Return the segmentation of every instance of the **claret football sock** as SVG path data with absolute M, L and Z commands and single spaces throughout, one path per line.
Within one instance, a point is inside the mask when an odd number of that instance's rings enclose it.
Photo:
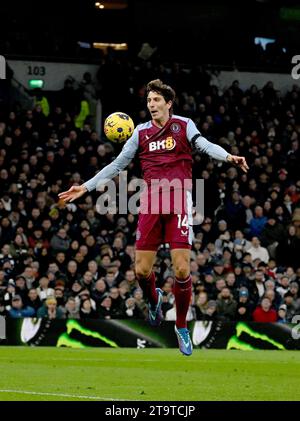
M 148 299 L 151 306 L 151 307 L 155 307 L 158 301 L 158 297 L 156 289 L 155 276 L 153 270 L 149 276 L 149 277 L 145 278 L 137 277 L 138 281 L 141 288 L 143 292 L 144 298 Z
M 174 291 L 176 306 L 176 328 L 186 328 L 187 326 L 186 318 L 189 307 L 191 297 L 192 287 L 191 274 L 186 278 L 180 279 L 175 276 Z

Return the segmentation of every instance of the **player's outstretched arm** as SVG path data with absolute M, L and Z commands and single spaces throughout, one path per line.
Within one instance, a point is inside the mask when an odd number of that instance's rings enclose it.
M 195 124 L 192 120 L 189 120 L 187 127 L 187 138 L 198 150 L 207 154 L 213 158 L 219 160 L 227 162 L 231 162 L 232 164 L 236 165 L 240 168 L 245 172 L 247 172 L 249 168 L 246 161 L 245 157 L 241 157 L 234 155 L 229 154 L 224 148 L 209 141 L 201 135 Z
M 132 136 L 128 139 L 121 152 L 115 160 L 105 167 L 98 173 L 92 178 L 79 186 L 73 186 L 67 191 L 63 192 L 58 195 L 60 199 L 64 200 L 66 202 L 71 202 L 77 199 L 82 196 L 85 192 L 90 191 L 96 189 L 98 185 L 102 185 L 116 176 L 123 170 L 127 167 L 134 157 L 136 152 L 138 148 L 138 132 L 137 127 L 134 131 Z

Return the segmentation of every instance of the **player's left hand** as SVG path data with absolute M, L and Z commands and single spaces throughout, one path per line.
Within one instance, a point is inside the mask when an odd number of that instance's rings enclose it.
M 228 155 L 227 160 L 229 162 L 231 162 L 240 168 L 245 172 L 247 172 L 249 168 L 246 161 L 245 157 L 242 157 L 234 155 Z

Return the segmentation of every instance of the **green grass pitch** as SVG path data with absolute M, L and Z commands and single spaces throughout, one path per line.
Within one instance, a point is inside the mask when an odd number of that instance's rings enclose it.
M 191 357 L 184 357 L 175 349 L 124 349 L 92 348 L 84 349 L 24 347 L 0 347 L 0 401 L 16 400 L 57 401 L 77 400 L 88 401 L 102 400 L 113 401 L 129 400 L 156 401 L 205 401 L 262 400 L 266 401 L 285 400 L 299 401 L 300 397 L 299 379 L 300 375 L 300 351 L 249 351 L 195 350 Z

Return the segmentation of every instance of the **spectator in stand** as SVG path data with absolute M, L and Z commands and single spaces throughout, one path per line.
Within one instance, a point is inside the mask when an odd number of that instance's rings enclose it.
M 65 304 L 66 300 L 65 297 L 65 293 L 64 286 L 59 284 L 54 288 L 54 296 L 57 302 L 57 306 L 64 311 Z
M 272 304 L 269 298 L 265 297 L 261 300 L 261 304 L 256 307 L 253 313 L 253 320 L 256 322 L 268 323 L 269 322 L 276 322 L 278 318 L 276 311 L 272 308 L 271 307 Z
M 252 206 L 255 201 L 253 198 L 248 195 L 245 195 L 242 199 L 242 204 L 243 202 L 244 209 L 246 216 L 245 227 L 248 233 L 249 229 L 248 228 L 250 225 L 250 223 L 254 216 L 253 214 L 252 207 Z
M 36 283 L 35 274 L 34 268 L 32 267 L 27 266 L 24 271 L 21 275 L 21 277 L 25 278 L 26 284 L 26 288 L 28 289 L 32 288 L 35 284 Z
M 72 285 L 74 282 L 74 281 L 79 279 L 80 275 L 78 271 L 78 265 L 76 261 L 74 260 L 70 260 L 68 263 L 67 268 L 66 277 L 67 275 L 68 285 Z
M 228 221 L 228 225 L 231 230 L 237 230 L 242 229 L 245 227 L 246 219 L 246 214 L 245 209 L 243 205 L 241 196 L 239 191 L 236 190 L 232 192 L 230 201 L 228 200 L 225 206 L 226 214 L 226 220 Z
M 215 281 L 217 281 L 217 280 L 222 278 L 223 280 L 224 274 L 224 261 L 221 259 L 216 259 L 213 265 L 213 270 L 212 274 L 214 282 Z
M 111 319 L 112 317 L 112 300 L 108 293 L 105 293 L 100 303 L 98 310 L 99 318 L 102 319 Z
M 23 303 L 25 303 L 27 299 L 28 291 L 28 289 L 26 285 L 26 279 L 23 277 L 25 276 L 19 275 L 21 276 L 17 276 L 15 282 L 15 290 L 16 294 L 20 295 L 22 299 Z
M 219 278 L 215 283 L 214 289 L 212 294 L 212 298 L 217 299 L 219 294 L 226 286 L 226 282 L 224 278 Z
M 82 286 L 90 291 L 92 290 L 93 284 L 93 275 L 90 271 L 86 271 L 83 276 L 81 280 Z
M 16 294 L 12 299 L 11 303 L 11 307 L 9 311 L 8 310 L 8 315 L 13 318 L 33 317 L 35 315 L 35 311 L 32 307 L 24 305 L 22 297 L 20 295 Z
M 138 281 L 137 281 L 134 270 L 130 269 L 125 272 L 125 279 L 129 286 L 130 292 L 131 296 L 132 295 L 134 290 L 139 287 Z
M 260 245 L 260 241 L 257 237 L 253 237 L 251 242 L 251 246 L 248 250 L 248 252 L 251 256 L 253 261 L 256 259 L 260 259 L 262 262 L 267 263 L 268 263 L 269 259 L 269 254 L 266 248 L 265 248 Z
M 128 282 L 125 280 L 119 284 L 119 291 L 120 297 L 124 300 L 125 300 L 130 297 L 130 288 Z
M 125 300 L 121 298 L 118 287 L 112 287 L 109 291 L 109 295 L 111 299 L 112 304 L 111 305 L 111 309 L 112 317 L 117 319 L 118 318 L 124 318 L 125 314 Z
M 206 320 L 218 320 L 221 318 L 218 314 L 217 309 L 217 302 L 214 300 L 209 300 L 207 304 L 206 317 L 205 315 Z
M 67 251 L 70 245 L 70 239 L 68 238 L 66 230 L 61 228 L 52 238 L 50 243 L 53 250 L 56 253 L 60 251 L 65 252 Z
M 237 302 L 234 300 L 229 288 L 225 287 L 224 287 L 220 293 L 218 294 L 217 303 L 217 312 L 220 317 L 224 320 L 234 320 L 234 319 L 236 312 L 237 306 Z
M 49 278 L 45 276 L 44 276 L 40 278 L 39 283 L 39 287 L 37 288 L 37 292 L 41 301 L 45 301 L 48 297 L 54 297 L 54 289 L 50 287 L 49 286 Z
M 297 314 L 300 309 L 300 305 L 299 288 L 299 284 L 296 282 L 291 282 L 290 285 L 289 289 L 291 296 L 292 294 L 293 300 L 293 304 Z
M 104 295 L 107 291 L 108 290 L 107 285 L 104 279 L 105 278 L 101 278 L 97 280 L 95 284 L 91 294 L 93 299 L 95 300 L 97 307 L 100 304 Z
M 81 300 L 79 313 L 80 319 L 95 319 L 99 318 L 97 311 L 92 308 L 92 304 L 90 299 L 88 298 Z
M 255 237 L 259 237 L 263 230 L 267 222 L 267 218 L 263 215 L 263 208 L 260 206 L 256 206 L 254 210 L 254 216 L 250 222 L 250 236 Z
M 263 271 L 259 269 L 256 269 L 254 277 L 249 284 L 249 290 L 252 298 L 255 304 L 257 304 L 265 294 L 265 277 Z
M 70 319 L 79 319 L 80 317 L 79 309 L 75 299 L 74 297 L 69 297 L 65 305 L 65 318 Z
M 226 231 L 222 234 L 221 234 L 215 242 L 215 244 L 216 254 L 221 255 L 224 257 L 224 253 L 225 249 L 233 251 L 233 243 L 231 239 L 231 236 L 229 231 Z
M 282 304 L 279 308 L 278 311 L 277 316 L 278 314 L 278 318 L 277 322 L 280 323 L 287 323 L 287 308 L 286 304 Z
M 42 303 L 39 296 L 36 288 L 31 288 L 28 293 L 27 304 L 35 310 L 35 315 L 40 307 L 41 307 Z
M 1 291 L 1 294 L 3 298 L 3 304 L 5 308 L 5 310 L 9 311 L 11 308 L 11 304 L 12 298 L 16 295 L 16 291 L 15 282 L 11 279 L 9 281 L 7 286 L 6 289 Z
M 284 276 L 279 277 L 278 281 L 279 285 L 276 289 L 276 290 L 280 295 L 283 298 L 285 294 L 289 291 L 289 279 L 288 277 L 283 275 Z
M 279 264 L 282 264 L 288 266 L 292 266 L 294 269 L 299 266 L 300 237 L 297 234 L 296 226 L 290 225 L 286 234 L 282 242 L 280 242 L 277 248 L 277 253 L 276 257 Z
M 234 273 L 232 272 L 228 272 L 225 277 L 226 286 L 228 287 L 232 294 L 234 298 L 237 295 L 236 290 L 237 292 L 236 278 Z
M 277 247 L 281 241 L 283 241 L 285 237 L 285 231 L 284 226 L 273 217 L 269 217 L 266 224 L 263 229 L 260 237 L 262 245 L 267 248 L 270 258 L 277 258 Z
M 246 239 L 245 238 L 243 232 L 240 230 L 236 230 L 235 233 L 233 244 L 235 255 L 237 260 L 241 260 L 243 253 L 247 252 L 247 250 L 251 247 L 251 243 Z
M 235 318 L 236 320 L 245 321 L 252 321 L 253 304 L 250 299 L 248 289 L 245 287 L 241 287 L 239 291 L 239 293 L 237 305 L 237 310 Z
M 289 323 L 291 321 L 293 317 L 296 313 L 296 309 L 294 303 L 294 299 L 293 295 L 289 290 L 284 296 L 284 303 L 286 306 L 286 317 Z
M 205 315 L 206 317 L 208 306 L 208 296 L 206 292 L 201 292 L 196 299 L 196 301 L 193 307 L 196 321 L 197 320 L 204 320 L 206 319 Z
M 265 295 L 267 295 L 269 291 L 271 291 L 271 295 L 269 296 L 270 300 L 272 296 L 272 304 L 275 309 L 278 309 L 279 307 L 282 303 L 282 299 L 281 295 L 277 292 L 275 287 L 276 285 L 274 281 L 275 280 L 270 279 L 268 280 L 266 280 L 264 285 L 265 287 Z
M 90 260 L 88 264 L 88 269 L 92 274 L 93 282 L 96 282 L 99 277 L 98 268 L 98 266 L 95 260 Z
M 143 292 L 141 288 L 137 288 L 134 292 L 133 295 L 134 300 L 135 298 L 135 303 L 138 308 L 140 309 L 144 316 L 145 321 L 146 320 L 148 315 L 148 308 L 146 303 L 144 299 L 143 298 Z
M 60 319 L 64 318 L 64 314 L 62 310 L 61 309 L 57 307 L 57 303 L 56 299 L 52 296 L 49 296 L 45 301 L 43 305 L 38 309 L 37 313 L 37 317 L 39 318 L 43 318 L 56 319 Z
M 264 297 L 270 298 L 269 299 L 271 303 L 271 308 L 275 309 L 276 311 L 278 310 L 278 306 L 276 306 L 275 295 L 275 291 L 271 289 L 269 289 L 265 291 Z
M 175 298 L 173 292 L 173 279 L 174 278 L 170 277 L 166 279 L 162 287 L 163 295 L 162 301 L 163 300 L 162 306 L 162 310 L 164 317 L 166 314 L 166 312 L 172 308 Z
M 144 319 L 145 319 L 145 315 L 141 308 L 138 306 L 134 297 L 129 297 L 125 302 L 125 315 L 127 318 Z
M 80 292 L 83 290 L 82 284 L 81 284 L 80 280 L 75 280 L 71 287 L 70 288 L 69 292 L 69 296 L 71 296 L 75 298 L 76 300 L 76 302 L 79 301 L 78 297 Z

